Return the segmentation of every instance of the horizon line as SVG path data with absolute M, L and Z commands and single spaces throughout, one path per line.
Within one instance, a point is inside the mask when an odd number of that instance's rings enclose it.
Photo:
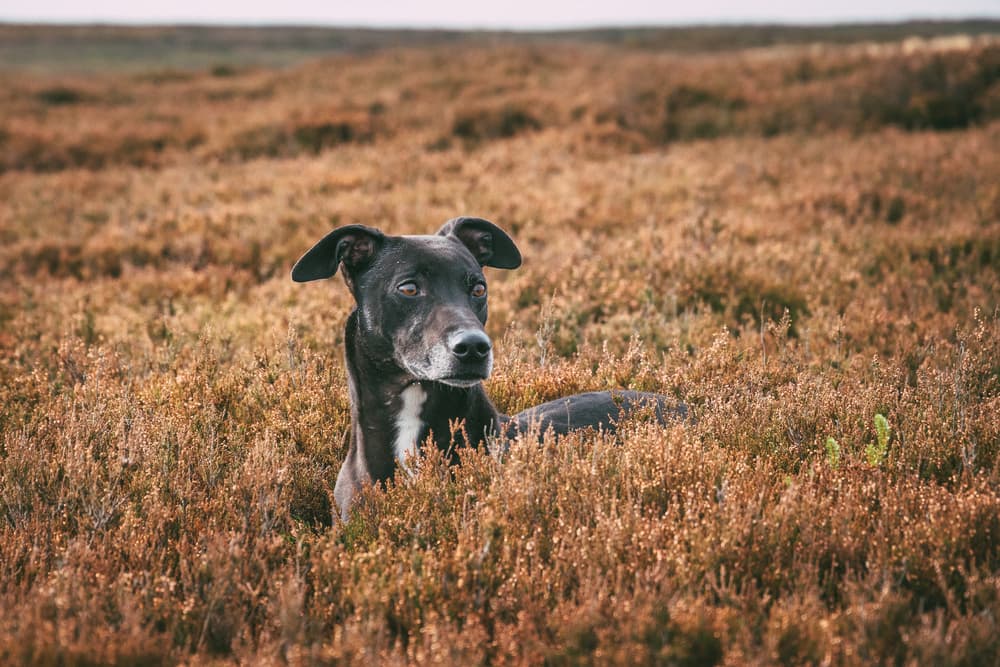
M 1000 13 L 993 15 L 945 16 L 869 17 L 817 18 L 813 20 L 750 17 L 706 19 L 682 19 L 668 22 L 640 20 L 602 23 L 556 24 L 528 26 L 521 24 L 427 24 L 367 22 L 338 22 L 297 18 L 257 20 L 238 18 L 205 20 L 190 18 L 151 18 L 142 20 L 105 18 L 0 18 L 0 26 L 57 27 L 161 28 L 166 27 L 199 28 L 287 28 L 430 32 L 518 32 L 531 33 L 609 30 L 759 27 L 776 27 L 789 28 L 883 26 L 921 23 L 940 24 L 954 24 L 979 22 L 1000 24 Z

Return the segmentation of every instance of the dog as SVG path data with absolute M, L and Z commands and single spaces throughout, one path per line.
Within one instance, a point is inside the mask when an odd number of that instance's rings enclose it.
M 345 522 L 355 497 L 366 483 L 379 483 L 392 478 L 399 466 L 408 474 L 419 446 L 429 438 L 453 462 L 457 462 L 457 447 L 478 445 L 489 437 L 510 438 L 521 432 L 564 434 L 587 427 L 613 432 L 618 418 L 641 407 L 649 408 L 660 423 L 686 416 L 686 408 L 661 395 L 634 391 L 594 392 L 578 394 L 548 402 L 512 416 L 499 414 L 481 384 L 492 374 L 493 346 L 483 327 L 487 320 L 487 282 L 482 268 L 515 269 L 523 263 L 520 252 L 508 234 L 487 219 L 460 216 L 445 223 L 435 235 L 392 236 L 372 227 L 355 224 L 332 230 L 295 263 L 290 276 L 296 283 L 331 278 L 340 270 L 357 306 L 347 318 L 344 341 L 351 414 L 350 447 L 335 484 L 334 497 Z

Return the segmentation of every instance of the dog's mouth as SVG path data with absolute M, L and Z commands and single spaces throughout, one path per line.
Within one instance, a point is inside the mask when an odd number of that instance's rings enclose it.
M 437 379 L 436 381 L 449 386 L 464 388 L 473 387 L 489 377 L 488 376 L 472 375 L 464 375 L 449 376 Z
M 491 353 L 484 358 L 473 361 L 464 361 L 457 359 L 445 345 L 436 345 L 425 355 L 414 359 L 401 354 L 397 356 L 397 364 L 417 380 L 434 382 L 453 387 L 470 388 L 487 379 L 491 374 L 493 362 Z
M 476 369 L 448 369 L 444 373 L 432 372 L 436 369 L 424 369 L 419 367 L 405 366 L 406 370 L 418 381 L 426 381 L 435 382 L 449 386 L 463 388 L 470 388 L 489 378 L 491 368 L 487 367 Z

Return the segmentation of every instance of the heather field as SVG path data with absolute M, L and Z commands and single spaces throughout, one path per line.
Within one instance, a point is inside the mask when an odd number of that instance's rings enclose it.
M 1000 40 L 988 35 L 872 42 L 677 49 L 601 39 L 427 39 L 311 57 L 282 51 L 278 62 L 235 58 L 78 71 L 31 63 L 0 67 L 0 664 L 327 664 L 1000 665 Z M 614 437 L 590 432 L 542 444 L 516 440 L 505 455 L 470 449 L 455 468 L 428 450 L 414 476 L 370 491 L 346 524 L 335 518 L 332 493 L 350 419 L 341 345 L 351 300 L 341 280 L 294 285 L 289 267 L 318 238 L 337 225 L 362 222 L 392 233 L 428 233 L 459 213 L 486 216 L 512 233 L 526 260 L 518 271 L 487 270 L 497 365 L 486 391 L 506 413 L 576 391 L 622 387 L 661 392 L 689 404 L 693 420 L 664 427 L 635 418 Z

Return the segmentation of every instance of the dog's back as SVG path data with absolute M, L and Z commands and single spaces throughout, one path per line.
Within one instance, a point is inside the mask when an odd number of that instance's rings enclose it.
M 614 432 L 623 417 L 639 415 L 654 418 L 661 424 L 677 419 L 687 418 L 687 407 L 663 395 L 654 393 L 620 390 L 581 393 L 556 399 L 533 407 L 506 418 L 502 426 L 503 434 L 509 438 L 521 433 L 537 432 L 541 437 L 549 430 L 558 435 L 564 435 L 572 431 L 590 427 L 595 429 Z

